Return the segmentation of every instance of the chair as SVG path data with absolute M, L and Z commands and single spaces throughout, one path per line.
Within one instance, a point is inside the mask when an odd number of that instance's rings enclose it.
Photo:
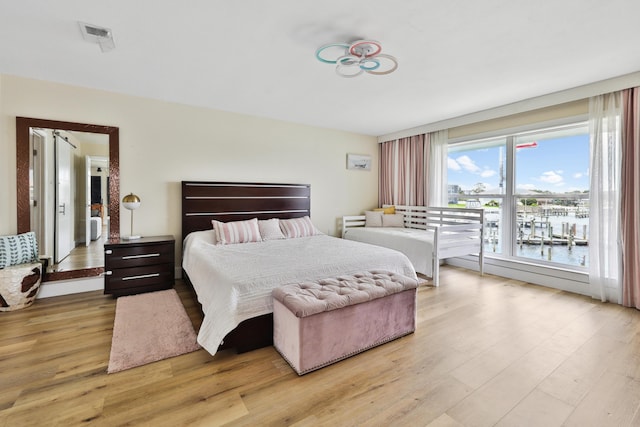
M 35 300 L 40 286 L 43 273 L 43 265 L 39 260 L 37 243 L 34 231 L 11 236 L 0 236 L 0 311 L 11 311 L 29 307 Z

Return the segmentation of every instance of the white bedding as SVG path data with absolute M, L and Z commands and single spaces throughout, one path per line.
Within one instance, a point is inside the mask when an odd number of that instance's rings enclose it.
M 408 258 L 398 251 L 323 235 L 290 239 L 228 245 L 212 245 L 212 230 L 190 233 L 184 241 L 183 267 L 194 287 L 204 311 L 204 319 L 198 335 L 198 343 L 210 353 L 215 354 L 223 338 L 241 322 L 247 319 L 272 312 L 273 308 L 271 292 L 274 287 L 303 280 L 315 280 L 374 269 L 386 270 L 417 279 L 414 268 Z
M 386 247 L 402 252 L 410 259 L 416 271 L 432 278 L 432 264 L 433 240 L 434 232 L 429 230 L 424 230 L 408 228 L 388 227 L 356 227 L 345 230 L 344 239 L 353 240 Z

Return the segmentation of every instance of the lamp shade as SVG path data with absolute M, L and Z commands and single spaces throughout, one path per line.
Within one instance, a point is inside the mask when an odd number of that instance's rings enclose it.
M 131 194 L 125 196 L 122 201 L 123 205 L 123 207 L 129 210 L 133 210 L 137 209 L 140 205 L 140 198 L 132 193 L 129 193 Z

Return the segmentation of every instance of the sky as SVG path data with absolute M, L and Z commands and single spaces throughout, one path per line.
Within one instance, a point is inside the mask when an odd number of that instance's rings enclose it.
M 560 193 L 576 191 L 584 191 L 589 189 L 589 135 L 585 133 L 579 135 L 544 138 L 520 137 L 516 144 L 534 141 L 537 143 L 537 147 L 517 149 L 515 171 L 517 192 L 526 194 L 533 190 L 539 190 Z M 500 154 L 506 159 L 505 139 L 484 142 L 482 149 L 466 150 L 462 147 L 450 149 L 448 159 L 448 185 L 456 184 L 466 191 L 472 190 L 479 182 L 485 186 L 487 192 L 500 194 L 499 188 L 500 176 Z M 506 161 L 503 168 L 506 179 Z

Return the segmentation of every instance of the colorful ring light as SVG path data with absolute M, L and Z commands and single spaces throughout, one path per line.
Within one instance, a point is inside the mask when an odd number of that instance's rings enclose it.
M 375 75 L 383 75 L 390 74 L 398 68 L 398 62 L 396 58 L 390 55 L 381 53 L 382 49 L 380 42 L 370 40 L 359 40 L 350 44 L 342 43 L 333 43 L 324 45 L 316 50 L 316 58 L 321 62 L 336 65 L 336 73 L 342 77 L 349 78 L 359 76 L 365 72 Z M 335 60 L 326 58 L 326 51 L 331 48 L 345 49 Z
M 398 67 L 398 63 L 396 58 L 390 55 L 384 54 L 380 54 L 375 57 L 378 58 L 382 58 L 389 59 L 392 63 L 393 61 L 393 65 L 390 69 L 386 70 L 380 71 L 367 70 L 368 73 L 375 75 L 384 75 L 389 74 L 395 71 Z
M 336 60 L 329 60 L 321 57 L 321 53 L 325 50 L 329 48 L 336 47 L 340 47 L 344 49 L 346 54 L 346 51 L 347 53 L 350 46 L 348 44 L 342 43 L 331 43 L 333 44 L 329 44 L 319 47 L 316 52 L 316 57 L 319 61 L 330 64 L 336 64 Z
M 361 40 L 353 43 L 349 48 L 349 52 L 353 55 L 360 56 L 364 53 L 364 57 L 370 57 L 378 55 L 382 50 L 382 48 L 379 42 L 370 40 Z
M 380 61 L 379 61 L 375 58 L 367 58 L 365 59 L 360 61 L 359 64 L 360 68 L 364 70 L 365 71 L 370 71 L 378 69 L 380 66 Z M 373 66 L 367 66 L 367 63 L 373 63 Z
M 335 72 L 342 77 L 350 78 L 355 77 L 361 75 L 364 71 L 360 66 L 360 59 L 351 55 L 346 55 L 341 57 L 336 60 L 337 65 Z

